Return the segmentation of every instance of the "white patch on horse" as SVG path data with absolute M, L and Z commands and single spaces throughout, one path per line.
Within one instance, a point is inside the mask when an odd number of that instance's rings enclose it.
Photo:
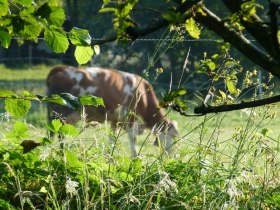
M 89 72 L 92 77 L 95 78 L 101 73 L 102 73 L 106 76 L 104 76 L 104 81 L 107 81 L 110 77 L 110 72 L 107 72 L 109 71 L 102 69 L 104 68 L 96 67 L 90 67 L 86 68 Z
M 97 87 L 90 86 L 86 88 L 80 87 L 79 88 L 79 95 L 94 94 L 95 94 L 95 93 L 97 89 Z
M 123 76 L 124 82 L 123 93 L 124 91 L 125 97 L 123 103 L 124 104 L 126 104 L 128 102 L 128 98 L 133 95 L 134 92 L 136 87 L 136 79 L 134 75 L 126 72 L 121 72 Z
M 65 69 L 67 73 L 70 78 L 71 79 L 75 79 L 79 84 L 82 79 L 83 79 L 83 75 L 82 73 L 73 71 L 72 68 L 67 68 Z

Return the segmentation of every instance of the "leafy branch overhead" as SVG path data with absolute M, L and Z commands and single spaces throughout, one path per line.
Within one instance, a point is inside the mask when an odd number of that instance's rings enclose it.
M 280 77 L 280 35 L 279 28 L 280 6 L 279 1 L 273 0 L 268 1 L 268 6 L 267 8 L 253 0 L 224 0 L 220 1 L 228 8 L 223 11 L 223 16 L 216 15 L 222 13 L 210 10 L 211 6 L 207 5 L 207 1 L 195 0 L 191 1 L 179 0 L 168 1 L 161 9 L 152 8 L 153 10 L 162 11 L 157 13 L 157 18 L 154 14 L 150 20 L 145 23 L 128 25 L 125 29 L 119 27 L 117 30 L 117 35 L 109 37 L 108 41 L 120 39 L 128 39 L 133 40 L 167 27 L 184 29 L 193 39 L 200 39 L 202 30 L 211 30 L 223 39 L 227 43 L 239 50 L 243 55 L 260 67 L 279 79 Z M 222 77 L 218 75 L 222 69 L 229 69 L 224 65 L 216 66 L 216 63 L 209 59 L 205 59 L 203 65 L 211 72 L 207 72 L 213 81 L 219 80 L 224 80 L 227 92 L 218 90 L 225 104 L 220 104 L 223 111 L 228 105 L 239 101 L 230 99 L 233 95 L 237 99 L 240 93 L 238 88 L 236 87 L 238 78 L 233 74 L 226 74 Z M 101 12 L 113 12 L 115 22 L 120 21 L 120 16 L 118 8 L 123 8 L 130 4 L 131 9 L 127 16 L 127 22 L 141 22 L 136 14 L 139 3 L 132 1 L 118 1 L 118 3 L 112 3 L 115 1 L 105 0 Z M 209 105 L 205 103 L 200 109 L 196 109 L 196 113 L 201 114 L 207 113 L 211 109 L 203 109 Z M 276 99 L 271 100 L 257 101 L 245 105 L 253 107 L 258 104 L 268 103 Z M 93 42 L 96 44 L 107 42 L 103 40 L 100 42 Z M 207 97 L 211 94 L 211 88 L 205 99 L 207 101 Z M 218 112 L 219 108 L 214 110 Z M 135 17 L 132 21 L 131 17 Z M 231 105 L 230 110 L 233 110 Z
M 96 106 L 104 106 L 103 100 L 101 98 L 89 95 L 82 96 L 76 97 L 72 95 L 67 93 L 63 93 L 50 96 L 33 95 L 26 91 L 25 91 L 19 95 L 18 95 L 11 91 L 5 90 L 0 90 L 0 100 L 2 97 L 5 101 L 5 110 L 14 117 L 16 117 L 16 118 L 25 116 L 29 110 L 31 106 L 31 101 L 44 102 L 54 103 L 66 106 L 72 109 L 77 109 L 81 106 L 89 105 Z
M 37 2 L 36 5 L 33 1 L 27 0 L 24 1 L 20 0 L 13 0 L 11 4 L 9 0 L 0 0 L 0 43 L 2 47 L 9 48 L 12 38 L 17 39 L 19 43 L 27 40 L 37 41 L 39 37 L 43 36 L 46 44 L 53 52 L 60 53 L 65 53 L 71 43 L 76 46 L 75 55 L 76 59 L 79 64 L 87 63 L 91 58 L 94 52 L 99 53 L 99 51 L 97 47 L 92 48 L 91 43 L 91 37 L 88 31 L 84 29 L 74 28 L 66 33 L 63 28 L 63 24 L 65 21 L 65 13 L 63 8 L 58 6 L 56 2 L 52 1 L 45 3 L 45 1 Z

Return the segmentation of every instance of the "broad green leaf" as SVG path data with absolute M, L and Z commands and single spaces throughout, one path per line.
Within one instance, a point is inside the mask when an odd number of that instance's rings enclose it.
M 79 134 L 79 130 L 75 127 L 74 126 L 69 124 L 67 124 L 63 125 L 60 129 L 60 132 L 65 135 L 76 136 Z
M 35 14 L 37 17 L 46 19 L 49 22 L 59 27 L 61 27 L 65 20 L 65 13 L 63 8 L 57 7 L 57 5 L 50 2 L 48 2 L 39 7 L 35 13 Z
M 70 108 L 75 109 L 79 108 L 81 104 L 80 103 L 79 99 L 76 97 L 68 93 L 61 93 L 59 96 L 65 101 L 67 106 Z
M 49 46 L 54 52 L 59 53 L 64 53 L 67 49 L 69 45 L 69 43 L 65 32 L 61 30 L 53 29 L 46 29 L 44 33 L 45 43 L 46 41 L 47 46 Z
M 16 131 L 17 135 L 21 135 L 27 132 L 28 130 L 28 126 L 22 122 L 18 121 L 14 124 L 13 129 L 15 133 Z
M 80 96 L 79 98 L 81 105 L 87 105 L 100 106 L 104 106 L 104 104 L 103 99 L 98 97 L 92 96 Z
M 91 43 L 91 37 L 88 31 L 89 30 L 81 29 L 74 27 L 70 32 L 69 36 L 70 40 L 72 43 L 73 44 L 79 46 L 89 46 Z
M 52 120 L 52 122 L 47 125 L 47 128 L 52 131 L 56 133 L 59 131 L 62 126 L 63 125 L 59 119 L 54 119 L 56 120 Z
M 37 15 L 38 17 L 43 19 L 44 18 L 48 20 L 49 20 L 51 12 L 52 12 L 52 10 L 48 3 L 46 3 L 44 4 L 38 8 L 36 12 L 35 13 L 36 17 Z
M 24 6 L 30 6 L 32 2 L 32 0 L 12 0 L 15 2 Z
M 232 93 L 234 95 L 238 93 L 238 92 L 234 83 L 229 77 L 226 77 L 226 84 L 229 91 L 231 95 Z
M 3 16 L 4 16 L 8 13 L 9 9 L 8 0 L 0 0 L 0 17 Z
M 62 26 L 62 24 L 63 24 L 65 20 L 65 16 L 64 9 L 59 7 L 54 7 L 56 8 L 52 8 L 52 12 L 50 14 L 49 19 L 54 25 L 58 26 Z
M 199 28 L 196 24 L 194 19 L 193 18 L 189 18 L 188 20 L 187 18 L 185 25 L 186 29 L 190 35 L 191 36 L 196 39 L 199 39 L 200 35 L 200 33 L 201 33 Z
M 0 97 L 17 97 L 17 95 L 13 92 L 8 90 L 4 90 L 0 89 Z
M 26 17 L 22 19 L 23 21 L 23 30 L 18 31 L 18 34 L 27 39 L 34 39 L 38 37 L 41 32 L 41 27 L 37 20 L 34 18 L 30 17 Z
M 79 64 L 84 64 L 88 62 L 92 58 L 93 54 L 93 48 L 92 50 L 91 46 L 76 46 L 76 49 L 74 54 L 76 59 Z
M 29 100 L 17 99 L 5 99 L 5 110 L 11 114 L 14 117 L 19 118 L 17 117 L 22 117 L 26 115 L 31 106 L 31 102 Z
M 83 168 L 84 166 L 84 164 L 80 161 L 79 160 L 76 154 L 68 150 L 66 150 L 66 160 L 68 164 L 66 165 L 74 168 Z
M 39 95 L 36 95 L 37 98 L 42 101 L 54 103 L 62 105 L 66 105 L 67 103 L 58 95 L 53 95 L 50 97 L 43 96 Z
M 5 48 L 8 48 L 10 46 L 11 40 L 11 35 L 8 33 L 4 31 L 0 31 L 0 38 L 1 46 Z

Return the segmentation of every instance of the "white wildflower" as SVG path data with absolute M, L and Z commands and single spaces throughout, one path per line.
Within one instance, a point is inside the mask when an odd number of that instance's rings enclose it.
M 173 192 L 178 193 L 177 184 L 169 178 L 169 177 L 168 173 L 164 172 L 162 173 L 162 177 L 158 184 L 159 190 L 160 190 L 167 194 L 167 195 L 171 195 L 172 193 Z
M 221 206 L 221 210 L 225 210 L 230 209 L 230 204 L 229 206 L 228 202 L 227 202 L 223 203 L 223 205 Z
M 40 155 L 39 156 L 39 160 L 41 161 L 45 161 L 50 155 L 50 149 L 44 149 Z
M 69 176 L 66 182 L 66 193 L 69 193 L 71 197 L 72 197 L 72 196 L 77 194 L 77 189 L 76 189 L 79 185 L 79 183 L 75 181 L 72 181 L 70 177 Z
M 138 205 L 140 205 L 140 202 L 138 198 L 137 198 L 133 195 L 132 195 L 131 191 L 129 194 L 125 196 L 128 204 L 130 202 L 137 204 Z
M 3 121 L 5 120 L 9 122 L 9 121 L 11 117 L 11 115 L 7 112 L 3 112 L 5 113 L 0 113 L 0 120 Z
M 227 185 L 227 189 L 225 190 L 228 195 L 229 195 L 231 200 L 235 200 L 237 197 L 241 196 L 242 192 L 237 188 L 237 184 L 238 184 L 236 179 L 228 179 L 230 180 L 226 180 Z

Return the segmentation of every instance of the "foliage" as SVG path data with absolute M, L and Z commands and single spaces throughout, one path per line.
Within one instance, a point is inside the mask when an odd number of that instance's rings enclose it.
M 64 9 L 57 5 L 56 1 L 14 1 L 10 4 L 8 0 L 2 0 L 0 4 L 0 19 L 1 17 L 0 26 L 0 42 L 2 47 L 9 48 L 12 38 L 15 38 L 20 43 L 26 40 L 31 40 L 36 42 L 42 34 L 46 44 L 53 52 L 60 53 L 64 53 L 68 49 L 70 41 L 76 47 L 75 57 L 80 64 L 87 63 L 91 58 L 94 51 L 91 47 L 91 37 L 86 29 L 73 28 L 67 33 L 63 28 L 63 24 L 66 19 Z
M 113 21 L 114 23 L 114 27 L 118 35 L 118 39 L 125 39 L 130 38 L 129 29 L 129 28 L 134 26 L 136 24 L 132 19 L 130 16 L 130 13 L 133 8 L 138 2 L 138 0 L 132 0 L 122 1 L 112 2 L 107 0 L 103 0 L 103 5 L 101 9 L 100 10 L 101 13 L 108 12 L 112 12 L 114 13 L 114 17 Z M 117 4 L 110 6 L 110 4 L 114 4 L 115 3 Z
M 25 91 L 18 95 L 11 91 L 5 90 L 0 90 L 0 98 L 4 98 L 5 102 L 5 108 L 8 113 L 14 117 L 18 118 L 26 115 L 31 106 L 31 101 L 54 103 L 67 106 L 73 109 L 77 109 L 81 106 L 88 105 L 98 106 L 100 105 L 104 106 L 103 100 L 100 98 L 93 96 L 82 96 L 76 97 L 72 95 L 67 93 L 63 93 L 55 95 L 49 96 L 35 95 L 28 93 L 30 92 Z
M 62 123 L 57 119 L 46 126 L 51 131 L 65 135 L 64 148 L 60 150 L 59 143 L 56 139 L 50 139 L 42 135 L 38 136 L 31 126 L 21 121 L 16 120 L 13 127 L 1 136 L 0 150 L 1 162 L 0 207 L 14 209 L 44 208 L 49 209 L 106 209 L 152 209 L 156 208 L 177 209 L 200 208 L 214 209 L 221 208 L 230 209 L 239 208 L 250 209 L 279 208 L 279 167 L 277 166 L 279 146 L 270 135 L 269 131 L 261 130 L 261 124 L 265 125 L 272 117 L 269 107 L 261 109 L 258 113 L 259 117 L 249 114 L 243 127 L 238 127 L 228 140 L 220 139 L 218 133 L 222 128 L 221 123 L 225 120 L 225 115 L 208 116 L 193 127 L 194 132 L 187 133 L 188 142 L 177 142 L 181 147 L 175 154 L 168 157 L 163 154 L 142 152 L 139 158 L 132 159 L 126 156 L 119 147 L 115 148 L 114 153 L 110 152 L 112 148 L 106 142 L 106 126 L 87 130 L 96 134 L 89 138 L 87 133 L 83 136 L 81 131 L 87 132 L 84 127 L 76 127 Z M 120 136 L 116 136 L 117 141 L 127 140 Z M 197 141 L 192 141 L 192 135 L 196 135 Z

